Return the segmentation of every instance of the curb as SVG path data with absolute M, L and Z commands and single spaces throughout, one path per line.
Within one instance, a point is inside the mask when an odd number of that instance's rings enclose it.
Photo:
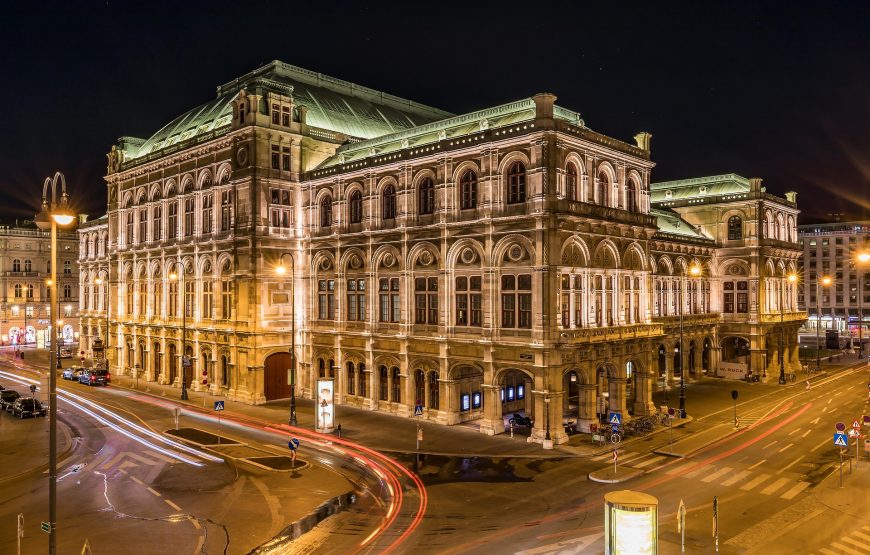
M 66 449 L 57 454 L 57 465 L 58 469 L 66 460 L 74 449 L 76 443 L 72 438 L 69 427 L 65 425 L 61 425 L 60 428 L 65 436 L 68 440 Z M 30 468 L 15 475 L 2 478 L 0 478 L 0 485 L 34 473 L 43 473 L 48 471 L 48 463 L 44 463 Z M 58 424 L 61 424 L 60 420 L 58 418 Z
M 625 471 L 625 474 L 621 476 L 618 475 L 611 478 L 605 477 L 612 473 L 612 471 L 609 467 L 605 469 L 591 472 L 588 475 L 588 479 L 593 482 L 610 484 L 621 483 L 645 474 L 645 472 L 641 469 L 630 469 L 623 467 L 620 469 Z

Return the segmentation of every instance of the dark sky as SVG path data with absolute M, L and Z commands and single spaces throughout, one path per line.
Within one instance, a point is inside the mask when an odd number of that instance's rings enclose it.
M 105 154 L 119 135 L 148 136 L 177 115 L 215 97 L 215 87 L 274 58 L 461 114 L 545 91 L 556 93 L 560 105 L 580 112 L 590 128 L 627 141 L 639 130 L 651 131 L 655 181 L 734 172 L 749 177 L 762 177 L 772 193 L 795 189 L 806 221 L 841 212 L 854 219 L 870 215 L 870 3 L 842 1 L 788 2 L 550 2 L 544 1 L 460 3 L 418 2 L 179 2 L 19 2 L 6 5 L 0 24 L 0 106 L 0 218 L 31 218 L 38 205 L 42 180 L 58 168 L 66 174 L 76 206 L 95 217 L 105 210 Z

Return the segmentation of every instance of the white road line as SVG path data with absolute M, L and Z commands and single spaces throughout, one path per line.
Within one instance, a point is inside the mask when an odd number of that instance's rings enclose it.
M 791 481 L 787 478 L 781 478 L 770 484 L 766 488 L 762 489 L 760 493 L 766 495 L 770 495 Z
M 816 418 L 810 422 L 810 423 L 814 425 L 819 423 L 818 422 L 820 421 L 820 417 L 818 417 Z
M 833 400 L 833 398 L 832 398 L 828 400 L 827 404 L 831 404 Z
M 730 467 L 725 467 L 703 478 L 702 481 L 708 483 L 713 481 L 731 472 L 734 469 Z
M 869 548 L 865 543 L 857 541 L 847 536 L 845 536 L 840 538 L 841 540 L 842 541 L 855 545 L 863 550 L 870 550 L 870 546 Z
M 608 453 L 598 456 L 592 458 L 589 460 L 596 461 L 601 461 L 607 459 L 612 459 L 612 451 L 609 451 Z M 624 456 L 625 455 L 618 450 L 617 451 L 618 455 L 619 453 L 620 458 Z
M 786 499 L 788 500 L 792 499 L 809 486 L 811 484 L 808 482 L 798 482 L 797 484 L 780 496 L 782 499 Z
M 747 476 L 751 474 L 747 469 L 736 474 L 721 484 L 723 486 L 729 487 L 735 484 Z
M 819 551 L 825 555 L 840 555 L 835 552 L 826 548 L 822 548 L 824 547 L 820 548 L 819 547 Z
M 151 493 L 156 496 L 161 497 L 161 494 L 152 488 L 148 486 L 147 490 Z
M 180 512 L 182 509 L 177 505 L 171 501 L 167 499 L 164 499 L 164 501 L 174 509 Z
M 698 475 L 709 470 L 712 466 L 713 465 L 705 465 L 693 471 L 688 473 L 683 477 L 689 478 L 693 478 Z
M 827 412 L 828 408 L 829 407 L 824 407 L 822 410 L 822 412 L 823 414 Z
M 779 470 L 776 474 L 780 474 L 793 466 L 804 458 L 804 456 L 801 456 L 790 463 L 786 466 Z
M 813 452 L 832 441 L 832 439 L 826 439 L 821 443 L 817 445 L 817 446 L 810 450 L 810 452 Z
M 856 531 L 851 534 L 854 536 L 856 536 L 861 538 L 865 541 L 867 545 L 870 545 L 870 535 L 863 534 L 863 533 L 859 531 Z
M 621 455 L 619 457 L 619 461 L 625 463 L 634 460 L 639 459 L 647 455 L 647 453 L 634 452 L 626 455 L 625 456 Z M 612 453 L 610 454 L 611 458 L 612 458 Z
M 762 474 L 746 484 L 743 485 L 740 489 L 744 491 L 748 491 L 751 490 L 769 478 L 770 478 L 770 474 Z
M 143 486 L 145 486 L 144 482 L 143 482 L 138 478 L 134 476 L 131 476 L 131 479 L 135 482 Z
M 665 456 L 657 456 L 647 460 L 641 463 L 634 465 L 634 468 L 643 468 L 650 465 L 665 459 L 668 458 Z
M 801 429 L 802 428 L 798 428 L 794 430 L 793 430 L 787 434 L 789 436 L 800 431 Z
M 766 462 L 766 459 L 764 459 L 760 461 L 749 467 L 748 470 L 752 470 L 758 466 Z
M 676 475 L 681 474 L 689 468 L 695 465 L 697 463 L 689 462 L 679 464 L 672 468 L 666 471 L 666 475 Z
M 778 453 L 781 453 L 788 449 L 794 445 L 792 442 L 784 447 L 778 450 Z
M 802 434 L 801 438 L 805 438 L 812 430 L 808 430 L 803 434 Z
M 836 542 L 832 542 L 830 545 L 850 555 L 864 555 L 860 552 L 842 544 Z
M 164 461 L 170 464 L 174 464 L 179 461 L 172 459 L 157 452 L 152 450 L 146 450 L 145 452 L 151 456 Z
M 773 441 L 765 445 L 762 449 L 766 449 L 771 447 L 777 443 L 778 443 L 778 440 L 773 440 Z

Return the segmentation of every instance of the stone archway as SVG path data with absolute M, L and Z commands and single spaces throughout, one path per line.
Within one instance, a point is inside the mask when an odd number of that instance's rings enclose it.
M 267 401 L 269 400 L 282 399 L 290 397 L 290 387 L 288 381 L 288 373 L 291 366 L 291 357 L 290 353 L 284 352 L 279 352 L 268 356 L 264 362 L 264 395 Z

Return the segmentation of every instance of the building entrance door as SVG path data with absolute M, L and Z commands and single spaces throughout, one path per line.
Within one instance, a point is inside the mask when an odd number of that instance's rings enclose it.
M 289 353 L 275 353 L 266 358 L 264 365 L 264 395 L 267 400 L 290 398 L 290 387 L 288 383 L 288 373 L 291 363 L 291 357 Z

